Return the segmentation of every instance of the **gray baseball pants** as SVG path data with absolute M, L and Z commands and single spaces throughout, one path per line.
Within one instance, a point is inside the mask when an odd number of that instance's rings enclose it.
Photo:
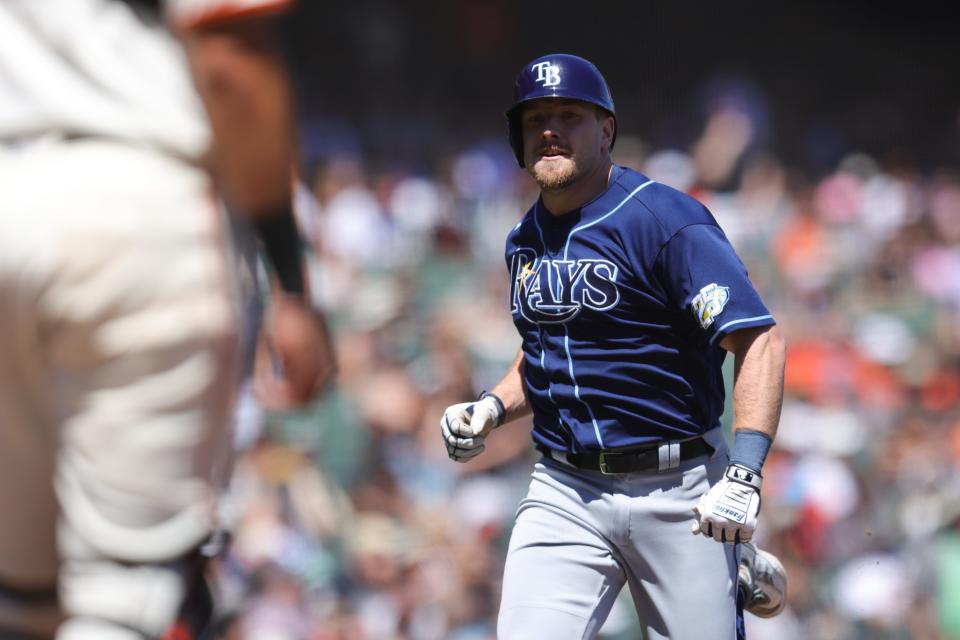
M 715 428 L 705 438 L 716 450 L 712 456 L 690 459 L 672 471 L 613 475 L 581 470 L 546 457 L 536 464 L 527 496 L 520 504 L 506 560 L 497 634 L 498 640 L 583 640 L 595 638 L 624 584 L 628 583 L 646 638 L 680 640 L 735 640 L 737 621 L 737 547 L 691 534 L 692 508 L 713 483 L 721 478 L 729 457 L 721 429 Z

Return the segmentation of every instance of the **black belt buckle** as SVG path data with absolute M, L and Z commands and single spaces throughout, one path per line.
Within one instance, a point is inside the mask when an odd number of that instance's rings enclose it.
M 598 460 L 599 464 L 599 468 L 602 474 L 607 475 L 616 475 L 618 472 L 609 471 L 607 464 L 607 456 L 613 456 L 618 457 L 623 455 L 622 453 L 614 452 L 600 452 Z

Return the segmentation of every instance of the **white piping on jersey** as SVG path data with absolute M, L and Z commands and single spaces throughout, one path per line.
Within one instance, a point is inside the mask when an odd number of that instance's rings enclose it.
M 549 376 L 546 371 L 545 362 L 545 355 L 546 351 L 544 344 L 542 333 L 538 332 L 541 352 L 540 365 L 543 372 L 546 378 L 548 397 L 552 404 L 553 403 L 557 410 L 558 424 L 562 432 L 563 429 L 563 423 L 560 417 L 559 407 L 553 397 L 552 392 L 552 387 L 550 383 Z M 540 258 L 541 263 L 548 251 L 541 227 L 540 226 L 536 214 L 539 209 L 539 200 L 536 205 L 533 217 L 534 224 L 539 236 L 543 250 L 543 254 Z
M 549 378 L 547 375 L 547 385 L 548 397 L 557 409 L 558 426 L 562 432 L 563 428 L 563 423 L 559 413 L 559 408 L 552 394 L 552 388 L 550 384 Z M 541 354 L 540 363 L 541 369 L 546 376 L 545 359 L 545 351 L 542 338 L 542 335 L 540 341 Z
M 564 250 L 564 260 L 567 259 L 570 241 L 574 234 L 579 231 L 598 223 L 605 219 L 617 211 L 641 190 L 654 183 L 654 180 L 649 180 L 635 189 L 627 196 L 615 207 L 599 218 L 590 222 L 574 228 L 568 235 Z
M 543 252 L 539 259 L 541 263 L 546 256 L 548 251 L 542 230 L 537 219 L 536 212 L 539 208 L 539 202 L 538 200 L 533 217 L 533 220 L 539 236 L 543 250 Z M 548 268 L 548 287 L 553 290 L 551 274 Z M 534 266 L 535 268 L 539 265 L 535 262 Z
M 565 347 L 568 363 L 568 371 L 574 386 L 574 394 L 577 399 L 586 409 L 590 417 L 599 446 L 604 447 L 597 420 L 589 404 L 582 400 L 578 384 L 575 377 L 572 357 L 569 347 L 569 333 L 566 325 L 564 325 L 565 339 Z M 636 188 L 617 205 L 608 212 L 595 220 L 574 228 L 568 235 L 564 249 L 564 260 L 567 260 L 570 242 L 574 234 L 602 221 L 617 211 L 641 190 L 654 183 L 654 180 L 649 180 Z
M 539 209 L 539 200 L 535 206 L 534 214 L 532 217 L 536 230 L 537 228 L 539 239 L 540 237 L 544 257 L 547 253 L 547 248 L 541 227 L 540 227 L 538 219 L 536 214 Z M 543 256 L 541 256 L 542 261 Z
M 566 325 L 564 324 L 565 339 L 564 344 L 568 362 L 568 369 L 574 388 L 574 394 L 577 400 L 586 408 L 591 420 L 599 446 L 602 448 L 604 447 L 597 421 L 590 405 L 581 399 L 579 385 L 576 380 L 573 368 L 573 361 L 570 353 L 569 344 L 569 333 Z
M 732 320 L 723 325 L 718 328 L 708 343 L 712 346 L 716 340 L 728 327 L 739 324 L 762 320 L 772 319 L 772 315 L 768 314 L 767 315 L 757 316 L 748 318 Z
M 564 323 L 564 330 L 565 336 L 564 345 L 568 363 L 568 371 L 573 385 L 575 398 L 584 406 L 590 417 L 599 446 L 604 447 L 598 424 L 591 407 L 580 397 L 580 389 L 575 376 L 572 357 L 569 346 L 569 331 Z M 641 190 L 654 183 L 654 180 L 649 180 L 635 189 L 610 211 L 593 221 L 574 228 L 568 235 L 564 248 L 563 260 L 567 259 L 571 239 L 575 233 L 602 221 L 617 211 Z M 543 233 L 536 215 L 539 210 L 539 200 L 534 210 L 533 220 L 542 244 L 544 257 L 547 253 L 547 248 Z M 540 360 L 541 368 L 546 375 L 545 362 L 545 350 L 541 337 L 541 356 Z M 552 394 L 552 388 L 548 379 L 547 384 L 548 396 L 556 407 Z
M 540 340 L 541 355 L 540 362 L 541 369 L 547 378 L 547 385 L 548 397 L 552 403 L 556 406 L 556 403 L 552 395 L 552 388 L 550 384 L 549 377 L 546 373 L 545 362 L 545 349 L 542 337 L 541 335 Z M 558 420 L 559 418 L 559 407 L 557 407 L 558 411 Z

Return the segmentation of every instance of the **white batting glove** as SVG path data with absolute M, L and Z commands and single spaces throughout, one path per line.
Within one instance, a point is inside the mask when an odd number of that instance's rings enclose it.
M 761 475 L 749 469 L 732 463 L 727 468 L 723 478 L 702 496 L 697 506 L 693 509 L 695 516 L 692 533 L 705 535 L 723 543 L 732 543 L 746 542 L 750 540 L 756 527 L 760 504 Z
M 458 462 L 464 462 L 482 453 L 485 448 L 485 436 L 503 423 L 504 415 L 501 402 L 492 395 L 485 395 L 479 401 L 452 405 L 447 408 L 440 422 L 441 431 L 448 454 L 451 459 Z

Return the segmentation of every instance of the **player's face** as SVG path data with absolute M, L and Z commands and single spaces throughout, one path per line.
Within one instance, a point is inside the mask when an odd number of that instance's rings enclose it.
M 545 99 L 532 102 L 524 108 L 521 120 L 523 131 L 525 166 L 543 190 L 563 189 L 575 183 L 578 177 L 590 173 L 606 160 L 613 131 L 613 118 L 599 116 L 597 109 L 591 104 L 577 101 L 560 99 Z

